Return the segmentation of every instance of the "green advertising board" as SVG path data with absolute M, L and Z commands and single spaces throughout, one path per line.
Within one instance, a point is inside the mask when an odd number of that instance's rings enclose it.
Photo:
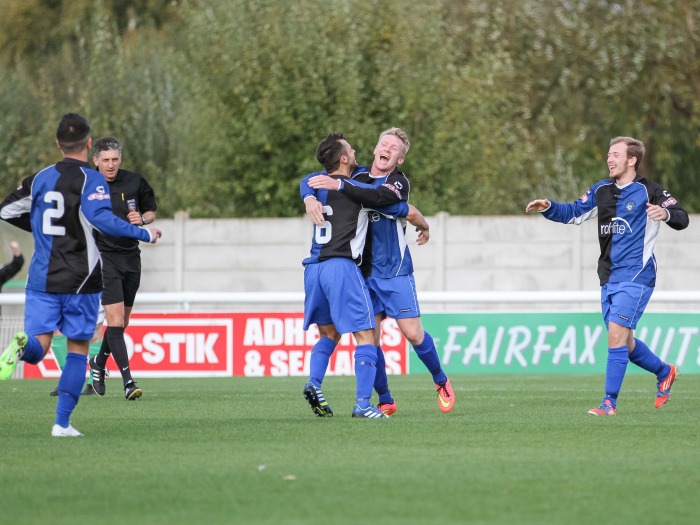
M 607 359 L 607 332 L 600 313 L 577 312 L 557 313 L 546 312 L 536 313 L 435 313 L 422 315 L 424 328 L 433 336 L 445 373 L 604 373 Z M 680 366 L 683 373 L 700 373 L 700 313 L 646 313 L 636 328 L 636 337 L 644 342 L 665 361 Z M 428 373 L 412 350 L 409 359 L 409 373 Z M 631 364 L 627 367 L 629 373 L 645 372 Z

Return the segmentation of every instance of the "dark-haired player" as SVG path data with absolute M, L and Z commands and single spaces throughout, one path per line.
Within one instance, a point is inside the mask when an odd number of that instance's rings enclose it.
M 411 255 L 405 237 L 406 226 L 404 221 L 390 216 L 377 214 L 372 219 L 370 226 L 368 266 L 364 269 L 368 288 L 372 297 L 376 327 L 380 326 L 383 319 L 388 316 L 395 319 L 400 329 L 432 376 L 437 392 L 437 406 L 443 412 L 451 411 L 455 403 L 455 395 L 450 382 L 442 368 L 435 344 L 430 334 L 423 329 L 416 289 Z M 406 132 L 399 128 L 393 127 L 382 132 L 374 149 L 373 165 L 360 167 L 355 170 L 351 181 L 336 184 L 324 177 L 309 178 L 307 187 L 301 186 L 301 194 L 307 204 L 307 211 L 313 211 L 307 198 L 313 195 L 313 188 L 334 189 L 358 202 L 368 206 L 389 205 L 401 202 L 408 202 L 410 187 L 408 179 L 398 168 L 404 161 L 410 145 Z M 378 409 L 389 415 L 396 411 L 396 403 L 390 391 L 385 368 L 383 353 L 379 347 L 377 373 L 374 387 L 379 396 Z M 427 242 L 429 230 L 426 222 L 419 236 L 419 244 Z M 375 334 L 375 342 L 379 344 L 379 327 Z M 377 191 L 367 191 L 367 184 Z
M 63 116 L 57 127 L 56 142 L 64 156 L 63 160 L 25 179 L 0 205 L 0 218 L 34 234 L 34 249 L 26 285 L 24 332 L 18 332 L 0 358 L 0 380 L 9 379 L 19 360 L 34 364 L 42 360 L 49 349 L 54 331 L 59 329 L 67 338 L 68 353 L 58 386 L 59 392 L 52 437 L 75 437 L 83 435 L 70 424 L 70 417 L 79 399 L 84 380 L 89 343 L 95 329 L 102 286 L 100 257 L 93 234 L 95 229 L 113 236 L 129 237 L 153 243 L 161 236 L 158 229 L 143 229 L 120 220 L 112 212 L 106 180 L 100 173 L 90 168 L 87 158 L 91 145 L 90 126 L 86 119 L 74 112 Z
M 367 215 L 368 209 L 338 192 L 321 190 L 317 196 L 322 206 L 323 218 L 321 224 L 315 225 L 311 253 L 303 262 L 305 268 L 304 279 L 305 294 L 304 315 L 304 330 L 317 323 L 321 334 L 353 333 L 357 342 L 355 354 L 356 398 L 352 418 L 386 418 L 385 414 L 370 403 L 377 365 L 377 349 L 374 343 L 374 315 L 369 294 L 360 268 L 369 219 Z M 326 170 L 329 178 L 336 182 L 347 180 L 356 166 L 354 151 L 341 133 L 330 133 L 317 147 L 317 159 Z M 322 393 L 321 384 L 331 355 L 335 347 L 320 348 L 318 342 L 311 353 L 309 382 L 304 386 L 304 395 L 316 416 L 332 416 L 333 412 Z M 400 202 L 395 208 L 405 216 L 408 212 L 408 205 Z M 389 210 L 377 209 L 378 212 L 389 213 Z

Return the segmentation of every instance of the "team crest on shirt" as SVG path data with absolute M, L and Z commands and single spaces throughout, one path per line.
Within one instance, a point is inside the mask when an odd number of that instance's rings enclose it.
M 629 201 L 625 206 L 626 210 L 629 212 L 630 212 L 635 208 L 635 204 L 634 201 Z
M 588 193 L 590 192 L 585 192 L 580 198 L 581 202 L 583 203 L 587 202 L 588 198 Z

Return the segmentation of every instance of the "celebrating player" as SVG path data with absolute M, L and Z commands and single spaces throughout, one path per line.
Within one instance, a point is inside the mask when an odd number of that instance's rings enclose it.
M 645 152 L 644 143 L 631 137 L 616 137 L 611 140 L 607 157 L 609 178 L 595 184 L 574 203 L 564 204 L 545 199 L 534 200 L 527 205 L 525 212 L 538 211 L 547 219 L 557 222 L 579 225 L 592 217 L 598 216 L 598 235 L 601 253 L 598 265 L 598 272 L 601 288 L 601 302 L 603 318 L 608 330 L 608 353 L 606 370 L 605 395 L 599 407 L 590 409 L 587 413 L 598 416 L 615 416 L 618 397 L 629 361 L 658 377 L 655 407 L 660 409 L 669 399 L 671 388 L 678 374 L 676 366 L 665 363 L 650 350 L 645 343 L 634 337 L 634 330 L 646 307 L 654 290 L 656 275 L 656 260 L 652 250 L 662 221 L 678 231 L 689 225 L 688 214 L 663 187 L 637 173 Z
M 444 372 L 432 337 L 422 326 L 411 257 L 405 238 L 405 222 L 387 215 L 376 215 L 370 225 L 370 250 L 367 284 L 372 298 L 376 319 L 376 344 L 379 345 L 379 333 L 382 320 L 387 316 L 395 319 L 400 329 L 432 376 L 436 387 L 438 408 L 443 412 L 451 412 L 455 402 L 455 395 L 449 380 Z M 374 151 L 374 163 L 370 166 L 364 166 L 355 170 L 351 181 L 343 181 L 339 184 L 321 175 L 308 179 L 308 190 L 301 186 L 301 192 L 313 221 L 319 205 L 313 199 L 313 189 L 335 190 L 367 206 L 387 205 L 398 202 L 408 202 L 410 187 L 408 179 L 398 168 L 404 161 L 410 145 L 407 134 L 399 128 L 390 128 L 381 133 Z M 388 415 L 395 413 L 396 405 L 389 388 L 383 353 L 379 347 L 376 379 L 374 387 L 379 396 L 378 408 Z M 419 244 L 427 242 L 429 235 L 427 223 L 420 227 Z M 377 192 L 367 191 L 365 184 L 377 189 Z
M 355 354 L 356 402 L 351 416 L 355 418 L 386 418 L 387 416 L 370 403 L 377 365 L 377 349 L 374 343 L 374 316 L 368 291 L 360 268 L 368 224 L 367 209 L 339 192 L 319 191 L 319 200 L 323 207 L 323 223 L 315 226 L 310 256 L 303 261 L 305 267 L 304 280 L 305 293 L 304 316 L 304 329 L 308 330 L 311 324 L 317 324 L 321 334 L 353 333 L 357 342 Z M 317 147 L 317 158 L 330 175 L 323 177 L 338 183 L 348 179 L 356 165 L 354 150 L 340 133 L 330 133 Z M 331 355 L 335 347 L 336 341 L 326 347 L 317 344 L 311 354 L 309 381 L 302 392 L 317 416 L 332 416 L 333 412 L 321 390 L 321 384 Z M 394 206 L 403 215 L 408 214 L 408 205 L 404 202 Z M 379 209 L 378 212 L 389 213 L 389 210 Z

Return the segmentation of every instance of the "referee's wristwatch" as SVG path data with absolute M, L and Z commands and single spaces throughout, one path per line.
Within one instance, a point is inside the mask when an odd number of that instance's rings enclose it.
M 142 225 L 146 225 L 147 224 L 146 221 L 145 217 L 142 214 L 141 216 L 141 223 Z

